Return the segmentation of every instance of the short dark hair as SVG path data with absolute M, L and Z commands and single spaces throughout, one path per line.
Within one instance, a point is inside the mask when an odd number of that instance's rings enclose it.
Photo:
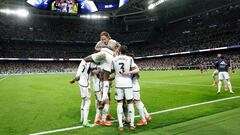
M 123 54 L 127 54 L 128 50 L 128 47 L 124 45 L 122 45 L 119 49 L 120 53 Z

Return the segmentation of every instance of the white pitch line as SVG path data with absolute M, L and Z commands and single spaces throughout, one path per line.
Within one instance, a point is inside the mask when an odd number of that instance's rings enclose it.
M 143 83 L 147 83 L 156 84 L 165 84 L 174 85 L 178 85 L 191 86 L 205 87 L 214 87 L 212 85 L 208 85 L 196 84 L 182 83 L 176 83 L 164 82 L 160 82 L 162 81 L 157 82 L 143 81 Z M 240 87 L 232 87 L 235 88 L 240 88 Z
M 210 101 L 198 103 L 197 104 L 193 104 L 179 107 L 169 109 L 165 110 L 163 110 L 155 112 L 149 113 L 150 115 L 159 114 L 172 111 L 184 109 L 197 106 L 208 104 L 219 102 L 228 100 L 240 98 L 240 96 L 233 96 L 235 97 L 224 98 Z M 60 129 L 51 130 L 49 131 L 45 131 L 37 133 L 32 133 L 28 135 L 40 135 L 52 133 L 67 131 L 75 129 L 79 129 L 84 127 L 82 126 L 74 126 L 76 127 L 72 127 Z M 113 120 L 115 121 L 110 121 L 113 122 L 117 122 L 117 120 Z M 138 116 L 140 115 L 136 116 L 134 117 L 140 117 Z
M 0 82 L 10 77 L 11 76 L 6 76 L 8 77 L 5 77 L 1 79 L 0 78 Z

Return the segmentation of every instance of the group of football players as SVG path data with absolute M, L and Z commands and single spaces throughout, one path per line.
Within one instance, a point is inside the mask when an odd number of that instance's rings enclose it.
M 82 59 L 77 71 L 76 77 L 69 82 L 72 84 L 77 80 L 80 88 L 80 93 L 82 98 L 81 107 L 81 119 L 82 125 L 88 127 L 92 127 L 98 124 L 105 126 L 112 126 L 112 122 L 107 120 L 115 119 L 109 114 L 110 102 L 110 98 L 112 81 L 115 80 L 115 99 L 117 102 L 117 116 L 119 125 L 118 130 L 120 131 L 124 131 L 124 125 L 129 123 L 129 130 L 135 130 L 134 117 L 135 112 L 134 109 L 134 104 L 138 110 L 141 120 L 136 125 L 141 126 L 147 125 L 147 121 L 151 120 L 151 117 L 147 111 L 143 103 L 140 98 L 140 87 L 138 79 L 139 79 L 139 69 L 134 60 L 128 53 L 127 45 L 120 45 L 117 41 L 113 40 L 107 32 L 102 32 L 100 35 L 100 41 L 96 44 L 95 49 L 96 52 Z M 96 113 L 95 117 L 94 124 L 90 124 L 88 121 L 88 117 L 91 101 L 90 80 L 92 77 L 93 87 L 94 91 L 96 100 Z
M 137 123 L 138 126 L 142 126 L 147 125 L 147 121 L 151 120 L 151 117 L 147 111 L 143 103 L 140 98 L 140 87 L 138 79 L 139 79 L 139 69 L 134 60 L 128 53 L 127 45 L 120 45 L 117 41 L 113 40 L 107 32 L 102 32 L 100 35 L 100 41 L 96 44 L 95 49 L 96 52 L 82 59 L 77 71 L 76 77 L 69 82 L 72 84 L 77 80 L 80 88 L 80 93 L 82 98 L 81 107 L 81 119 L 82 125 L 88 127 L 92 127 L 99 124 L 105 126 L 112 126 L 111 120 L 115 119 L 109 114 L 111 89 L 112 81 L 115 80 L 115 99 L 117 102 L 117 115 L 119 126 L 119 131 L 124 131 L 124 124 L 129 124 L 129 130 L 135 130 L 134 117 L 135 112 L 134 109 L 134 104 L 138 110 L 141 120 L 141 121 Z M 230 63 L 223 56 L 219 54 L 218 56 L 218 60 L 215 64 L 216 69 L 213 74 L 214 86 L 217 83 L 216 78 L 217 74 L 219 76 L 218 87 L 217 93 L 219 94 L 221 90 L 222 82 L 224 79 L 225 86 L 225 90 L 229 89 L 230 93 L 233 93 L 229 75 L 228 70 Z M 94 124 L 90 124 L 88 121 L 88 117 L 91 101 L 91 90 L 90 83 L 91 77 L 92 79 L 96 102 L 96 113 L 95 117 Z

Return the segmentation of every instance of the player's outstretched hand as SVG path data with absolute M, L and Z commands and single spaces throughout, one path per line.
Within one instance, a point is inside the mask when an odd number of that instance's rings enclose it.
M 75 80 L 70 80 L 69 83 L 71 84 L 75 83 Z
M 129 76 L 129 71 L 126 70 L 126 71 L 122 73 L 124 76 Z

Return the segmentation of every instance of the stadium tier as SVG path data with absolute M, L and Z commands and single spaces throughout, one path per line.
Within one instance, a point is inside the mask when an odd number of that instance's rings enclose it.
M 240 92 L 239 73 L 240 65 L 240 0 L 0 0 L 0 120 L 0 135 L 43 135 L 47 134 L 58 135 L 117 135 L 121 134 L 166 135 L 184 134 L 189 135 L 239 135 L 240 131 Z

